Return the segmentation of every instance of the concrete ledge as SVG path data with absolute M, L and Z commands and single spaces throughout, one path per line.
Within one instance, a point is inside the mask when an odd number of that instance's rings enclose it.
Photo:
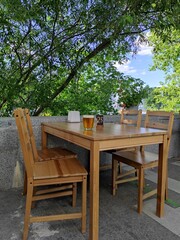
M 0 190 L 3 190 L 18 187 L 22 187 L 23 183 L 23 161 L 17 130 L 14 118 L 1 118 L 0 121 Z M 80 147 L 63 140 L 57 138 L 49 135 L 48 142 L 48 146 L 60 146 L 65 147 L 77 153 L 80 160 L 88 170 L 89 166 L 89 151 Z M 171 143 L 169 154 L 169 158 L 176 157 L 180 157 L 180 115 L 176 115 L 175 118 Z M 39 148 L 41 145 L 41 122 L 50 122 L 67 121 L 67 116 L 54 116 L 52 117 L 32 117 L 32 122 L 37 144 Z M 104 122 L 119 122 L 119 115 L 115 116 L 104 116 Z M 109 154 L 101 153 L 101 161 L 107 163 L 111 161 L 111 155 Z M 159 151 L 158 150 L 157 146 L 148 146 L 149 150 L 155 152 Z M 142 127 L 143 125 L 145 116 L 143 116 L 142 121 Z

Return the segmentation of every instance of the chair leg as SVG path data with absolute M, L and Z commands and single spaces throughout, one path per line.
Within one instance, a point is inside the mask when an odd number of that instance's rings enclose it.
M 85 233 L 86 231 L 86 210 L 87 194 L 87 176 L 85 176 L 83 177 L 82 188 L 82 225 L 81 229 L 82 233 Z
M 37 201 L 36 203 L 36 201 L 32 201 L 31 205 L 31 209 L 34 209 L 36 206 Z M 35 196 L 38 189 L 36 188 L 38 187 L 33 187 L 33 196 Z
M 73 183 L 73 188 L 72 192 L 73 190 L 72 199 L 72 206 L 75 207 L 76 206 L 77 192 L 77 183 Z
M 24 220 L 24 225 L 23 240 L 26 240 L 28 236 L 28 234 L 30 219 L 31 208 L 32 202 L 33 190 L 33 186 L 31 182 L 28 181 L 28 186 L 27 190 L 26 203 L 25 215 Z
M 143 213 L 142 212 L 143 202 L 143 195 L 144 179 L 144 170 L 142 167 L 138 169 L 138 209 L 137 209 L 139 214 Z
M 122 174 L 122 164 L 123 163 L 119 162 L 119 173 Z
M 112 159 L 112 195 L 115 196 L 117 188 L 116 180 L 117 178 L 118 165 L 118 161 L 117 161 L 114 159 Z
M 165 191 L 165 200 L 169 199 L 168 198 L 168 170 L 167 168 L 166 178 Z
M 23 191 L 22 195 L 26 195 L 27 193 L 27 174 L 25 169 L 24 171 L 24 182 Z

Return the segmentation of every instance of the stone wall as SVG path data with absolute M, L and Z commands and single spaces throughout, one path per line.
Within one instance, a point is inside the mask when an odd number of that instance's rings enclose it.
M 0 189 L 4 189 L 3 190 L 11 188 L 22 187 L 23 185 L 23 162 L 21 150 L 17 130 L 14 118 L 1 118 L 0 121 Z M 65 147 L 77 153 L 80 160 L 85 166 L 88 170 L 89 166 L 89 151 L 73 144 L 49 135 L 48 142 L 48 146 L 60 146 Z M 169 158 L 176 157 L 180 157 L 180 115 L 176 115 L 175 118 L 172 137 L 169 154 Z M 32 117 L 33 127 L 36 139 L 37 145 L 39 148 L 41 145 L 41 122 L 63 121 L 67 121 L 67 117 L 62 116 L 60 117 Z M 119 122 L 119 116 L 104 116 L 104 122 Z M 101 161 L 106 162 L 111 161 L 111 155 L 109 154 L 101 153 Z M 150 146 L 149 149 L 157 153 L 157 146 Z M 144 121 L 144 115 L 142 118 L 142 126 Z

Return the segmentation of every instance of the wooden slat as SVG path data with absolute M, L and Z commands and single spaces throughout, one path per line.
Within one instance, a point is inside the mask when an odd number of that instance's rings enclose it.
M 125 119 L 124 121 L 123 119 L 123 124 L 134 125 L 136 125 L 136 122 L 138 121 L 131 119 Z
M 49 161 L 37 162 L 33 165 L 34 179 L 39 179 L 56 178 L 60 176 L 60 175 L 59 171 L 56 165 L 55 160 L 53 160 Z
M 123 109 L 119 111 L 120 114 L 127 115 L 138 115 L 139 111 L 138 109 Z
M 144 200 L 156 194 L 157 194 L 157 189 L 155 189 L 143 195 L 143 200 Z
M 87 171 L 84 168 L 76 158 L 70 158 L 66 159 L 62 159 L 58 160 L 55 161 L 57 166 L 58 166 L 61 178 L 62 177 L 74 176 L 81 175 L 87 175 Z
M 87 171 L 84 168 L 76 158 L 71 158 L 67 159 L 61 159 L 45 161 L 41 162 L 37 162 L 33 165 L 34 175 L 34 179 L 54 178 L 59 177 L 64 177 L 82 175 L 87 175 Z
M 126 151 L 122 152 L 121 151 L 113 153 L 115 159 L 121 159 L 121 163 L 122 162 L 126 163 L 126 160 L 128 165 L 131 165 L 131 161 L 133 166 L 136 166 L 137 163 L 137 167 L 141 165 L 145 165 L 150 163 L 153 162 L 158 161 L 158 154 L 157 154 L 150 152 L 142 152 L 138 151 L 136 152 L 130 151 Z
M 31 223 L 36 222 L 42 222 L 53 221 L 62 220 L 77 219 L 82 217 L 82 213 L 73 213 L 69 214 L 63 214 L 57 215 L 47 216 L 31 217 L 30 220 Z
M 112 169 L 112 164 L 104 164 L 100 166 L 100 171 L 106 171 L 104 170 Z
M 129 175 L 133 173 L 136 173 L 137 170 L 135 169 L 131 169 L 133 170 L 129 170 L 125 172 L 118 175 L 117 174 L 117 179 L 119 179 Z
M 116 180 L 116 184 L 124 183 L 127 182 L 134 181 L 138 179 L 137 177 L 130 177 L 126 179 L 122 179 Z
M 155 122 L 147 122 L 146 127 L 152 128 L 163 129 L 167 129 L 168 125 L 167 127 L 167 124 Z
M 39 195 L 48 193 L 52 192 L 61 191 L 69 189 L 72 189 L 73 185 L 71 184 L 66 185 L 68 184 L 57 187 L 50 188 L 46 189 L 37 190 L 33 193 L 36 195 Z
M 58 192 L 54 193 L 54 192 L 50 194 L 46 194 L 35 196 L 33 196 L 32 200 L 35 201 L 46 199 L 56 198 L 59 197 L 72 195 L 72 189 L 71 191 L 69 190 L 70 191 Z
M 122 109 L 120 113 L 121 115 L 120 123 L 123 124 L 133 125 L 139 127 L 140 127 L 141 123 L 142 110 L 128 110 Z M 135 117 L 135 119 L 127 118 L 130 116 L 131 118 L 131 116 Z
M 64 158 L 64 159 L 69 158 L 73 158 L 78 157 L 76 156 L 78 155 L 73 152 L 69 150 L 60 148 L 58 147 L 54 148 L 51 148 L 39 150 L 37 151 L 38 153 L 39 158 L 38 161 L 51 160 L 59 159 Z
M 171 112 L 163 111 L 153 111 L 147 110 L 146 114 L 148 114 L 148 116 L 154 116 L 159 117 L 157 116 L 162 117 L 168 117 L 169 119 L 170 113 Z
M 16 122 L 16 123 L 18 130 L 19 137 L 21 145 L 21 147 L 23 155 L 25 166 L 27 172 L 27 176 L 33 178 L 33 170 L 32 166 L 34 162 L 34 157 L 32 153 L 32 149 L 29 136 L 28 133 L 27 127 L 24 115 L 22 109 L 17 109 L 14 111 L 14 115 Z

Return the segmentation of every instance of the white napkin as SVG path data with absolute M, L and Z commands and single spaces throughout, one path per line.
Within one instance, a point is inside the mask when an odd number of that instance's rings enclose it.
M 78 111 L 69 111 L 68 114 L 68 122 L 80 122 L 80 112 Z

